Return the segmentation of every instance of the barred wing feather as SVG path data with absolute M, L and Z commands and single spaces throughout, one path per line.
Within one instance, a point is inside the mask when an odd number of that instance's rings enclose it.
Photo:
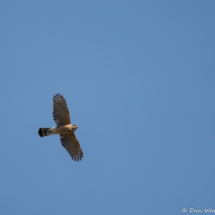
M 75 134 L 63 135 L 62 134 L 60 135 L 61 139 L 60 138 L 62 145 L 68 152 L 74 161 L 78 161 L 82 159 L 83 157 L 83 153 L 81 148 L 79 142 L 76 137 Z
M 53 116 L 54 120 L 57 125 L 57 126 L 62 125 L 71 124 L 70 120 L 70 116 L 66 101 L 62 95 L 58 94 L 56 94 L 53 99 Z

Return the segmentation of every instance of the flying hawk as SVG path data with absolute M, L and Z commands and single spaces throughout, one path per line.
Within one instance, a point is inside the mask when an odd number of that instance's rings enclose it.
M 70 116 L 66 101 L 62 95 L 58 94 L 56 94 L 53 99 L 53 116 L 54 120 L 57 125 L 57 127 L 45 128 L 39 128 L 38 133 L 39 136 L 41 137 L 58 134 L 60 135 L 60 139 L 63 147 L 65 147 L 65 148 L 71 156 L 74 161 L 78 161 L 82 159 L 83 157 L 83 153 L 78 140 L 77 139 L 74 133 L 74 131 L 79 127 L 76 125 L 72 125 L 70 120 Z

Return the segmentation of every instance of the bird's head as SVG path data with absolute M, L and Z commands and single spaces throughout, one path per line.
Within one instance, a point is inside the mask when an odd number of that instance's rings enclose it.
M 79 127 L 76 125 L 72 125 L 73 132 L 74 131 Z

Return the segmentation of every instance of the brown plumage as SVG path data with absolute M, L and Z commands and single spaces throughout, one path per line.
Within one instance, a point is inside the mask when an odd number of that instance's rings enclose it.
M 53 114 L 54 120 L 57 125 L 57 127 L 47 128 L 39 128 L 38 133 L 39 136 L 42 137 L 51 135 L 60 134 L 62 146 L 66 149 L 73 159 L 78 161 L 82 159 L 83 157 L 83 153 L 80 146 L 79 142 L 76 137 L 74 133 L 74 131 L 79 127 L 71 124 L 69 111 L 67 106 L 66 101 L 62 95 L 58 94 L 56 94 L 53 99 Z

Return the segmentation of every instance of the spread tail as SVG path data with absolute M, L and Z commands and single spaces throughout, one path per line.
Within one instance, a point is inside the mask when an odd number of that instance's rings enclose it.
M 38 133 L 39 136 L 42 137 L 51 135 L 55 134 L 55 128 L 39 128 Z

